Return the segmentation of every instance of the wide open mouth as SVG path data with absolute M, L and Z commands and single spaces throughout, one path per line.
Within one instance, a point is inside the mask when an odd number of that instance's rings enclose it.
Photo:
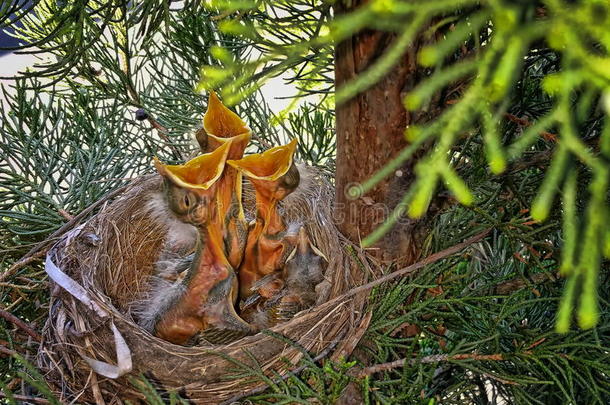
M 262 153 L 250 155 L 238 160 L 228 160 L 227 163 L 233 167 L 241 171 L 247 176 L 254 179 L 269 180 L 276 180 L 288 172 L 293 162 L 293 156 L 296 149 L 297 142 L 296 138 L 286 145 L 274 147 Z
M 232 141 L 233 140 L 229 139 L 214 151 L 197 157 L 189 161 L 182 165 L 166 165 L 160 162 L 158 158 L 154 157 L 154 163 L 157 170 L 161 175 L 167 178 L 175 184 L 181 187 L 207 190 L 216 182 L 223 172 L 228 153 L 231 147 Z
M 218 97 L 215 92 L 211 92 L 208 103 L 208 108 L 203 118 L 203 127 L 207 133 L 222 138 L 227 138 L 239 135 L 250 131 L 246 124 L 239 118 L 239 116 L 225 106 Z
M 213 135 L 208 133 L 207 136 L 208 150 L 214 150 L 227 142 L 231 142 L 231 146 L 228 154 L 227 159 L 238 159 L 242 158 L 244 152 L 251 138 L 251 132 L 250 131 L 228 138 L 224 138 Z

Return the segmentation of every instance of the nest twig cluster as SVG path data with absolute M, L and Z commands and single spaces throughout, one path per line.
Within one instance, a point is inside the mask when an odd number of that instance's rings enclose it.
M 185 347 L 172 344 L 155 337 L 141 328 L 134 318 L 132 303 L 144 293 L 167 234 L 167 223 L 145 207 L 159 192 L 162 184 L 158 175 L 136 179 L 121 197 L 103 207 L 97 215 L 61 239 L 47 256 L 47 271 L 57 284 L 53 284 L 49 318 L 44 329 L 44 343 L 38 357 L 39 366 L 61 399 L 107 403 L 119 403 L 125 399 L 143 399 L 142 393 L 133 387 L 129 377 L 143 374 L 161 390 L 175 391 L 195 403 L 220 403 L 231 399 L 239 392 L 248 392 L 261 384 L 258 380 L 228 378 L 238 361 L 262 370 L 270 375 L 274 372 L 283 373 L 296 366 L 303 355 L 303 349 L 316 356 L 345 356 L 354 348 L 349 336 L 358 336 L 364 314 L 367 291 L 343 300 L 333 300 L 364 281 L 365 273 L 361 266 L 368 259 L 356 249 L 346 249 L 349 244 L 336 229 L 331 219 L 331 204 L 334 192 L 329 182 L 321 175 L 312 170 L 311 183 L 301 192 L 296 192 L 282 205 L 282 215 L 288 220 L 299 220 L 305 225 L 312 240 L 330 261 L 325 275 L 330 287 L 315 307 L 297 314 L 292 320 L 272 328 L 272 333 L 249 336 L 223 346 L 207 346 Z

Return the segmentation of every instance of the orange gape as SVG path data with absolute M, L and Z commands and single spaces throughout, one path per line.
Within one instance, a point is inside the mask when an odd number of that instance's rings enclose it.
M 241 263 L 247 236 L 248 228 L 241 201 L 242 191 L 242 180 L 241 173 L 233 167 L 226 167 L 223 175 L 219 180 L 217 195 L 218 216 L 222 227 L 222 236 L 224 249 L 230 264 L 237 269 Z M 211 152 L 230 140 L 231 144 L 227 159 L 235 160 L 241 159 L 251 137 L 251 131 L 238 116 L 221 103 L 216 94 L 212 92 L 209 99 L 208 108 L 203 119 L 203 128 L 197 132 L 196 137 L 203 153 Z
M 235 273 L 226 256 L 223 248 L 222 223 L 219 219 L 217 204 L 219 179 L 222 175 L 231 144 L 230 140 L 212 152 L 195 158 L 183 165 L 163 165 L 158 160 L 154 161 L 158 171 L 164 178 L 164 188 L 169 208 L 180 221 L 194 225 L 198 230 L 200 238 L 193 262 L 183 282 L 185 292 L 176 302 L 172 302 L 167 308 L 161 308 L 155 327 L 154 333 L 159 337 L 176 344 L 186 344 L 201 333 L 204 338 L 211 329 L 218 336 L 226 332 L 232 334 L 237 333 L 246 334 L 254 332 L 253 328 L 242 320 L 235 312 L 234 304 L 237 293 L 237 279 Z
M 250 155 L 239 160 L 231 160 L 227 162 L 248 177 L 254 187 L 256 196 L 257 217 L 254 225 L 249 231 L 243 261 L 238 270 L 240 297 L 246 299 L 255 292 L 252 288 L 253 284 L 263 277 L 281 269 L 290 250 L 291 243 L 286 236 L 286 227 L 277 210 L 277 203 L 297 188 L 299 181 L 299 173 L 293 161 L 293 157 L 296 147 L 296 139 L 288 144 L 270 149 L 260 154 Z

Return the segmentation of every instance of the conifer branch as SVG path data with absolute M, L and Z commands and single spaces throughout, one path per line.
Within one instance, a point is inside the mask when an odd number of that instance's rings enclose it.
M 372 365 L 374 366 L 367 367 L 358 372 L 357 376 L 360 378 L 384 371 L 389 371 L 398 368 L 404 367 L 405 365 L 412 366 L 419 364 L 425 364 L 442 362 L 466 360 L 481 361 L 503 361 L 507 360 L 505 354 L 495 354 L 485 355 L 473 353 L 463 353 L 465 354 L 445 355 L 431 355 L 413 359 L 401 359 L 387 363 Z
M 38 342 L 42 342 L 42 336 L 23 321 L 12 314 L 4 310 L 0 309 L 0 317 L 10 322 L 20 329 L 22 330 Z

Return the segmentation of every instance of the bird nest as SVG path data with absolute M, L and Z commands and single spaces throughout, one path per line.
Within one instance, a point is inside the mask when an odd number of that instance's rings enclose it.
M 151 210 L 149 202 L 158 197 L 161 187 L 160 176 L 145 176 L 134 180 L 121 196 L 106 205 L 90 220 L 63 236 L 47 255 L 46 268 L 52 280 L 49 318 L 44 328 L 44 342 L 38 357 L 38 365 L 44 371 L 48 381 L 62 401 L 120 403 L 124 400 L 144 400 L 143 392 L 134 386 L 133 378 L 145 377 L 161 392 L 175 392 L 194 403 L 215 403 L 230 402 L 260 389 L 262 382 L 251 377 L 237 377 L 240 368 L 253 367 L 273 379 L 295 368 L 306 352 L 319 359 L 326 357 L 337 359 L 350 353 L 367 320 L 364 315 L 366 292 L 344 295 L 365 280 L 362 265 L 367 259 L 342 237 L 331 220 L 331 206 L 335 192 L 327 179 L 311 168 L 304 168 L 312 174 L 306 190 L 294 193 L 283 203 L 282 214 L 286 220 L 298 220 L 304 224 L 313 242 L 330 261 L 324 278 L 330 283 L 313 308 L 301 312 L 289 321 L 252 336 L 242 338 L 227 345 L 190 347 L 175 345 L 155 337 L 138 325 L 133 303 L 146 292 L 154 267 L 168 234 L 167 223 Z M 252 205 L 253 197 L 244 192 L 244 205 Z

